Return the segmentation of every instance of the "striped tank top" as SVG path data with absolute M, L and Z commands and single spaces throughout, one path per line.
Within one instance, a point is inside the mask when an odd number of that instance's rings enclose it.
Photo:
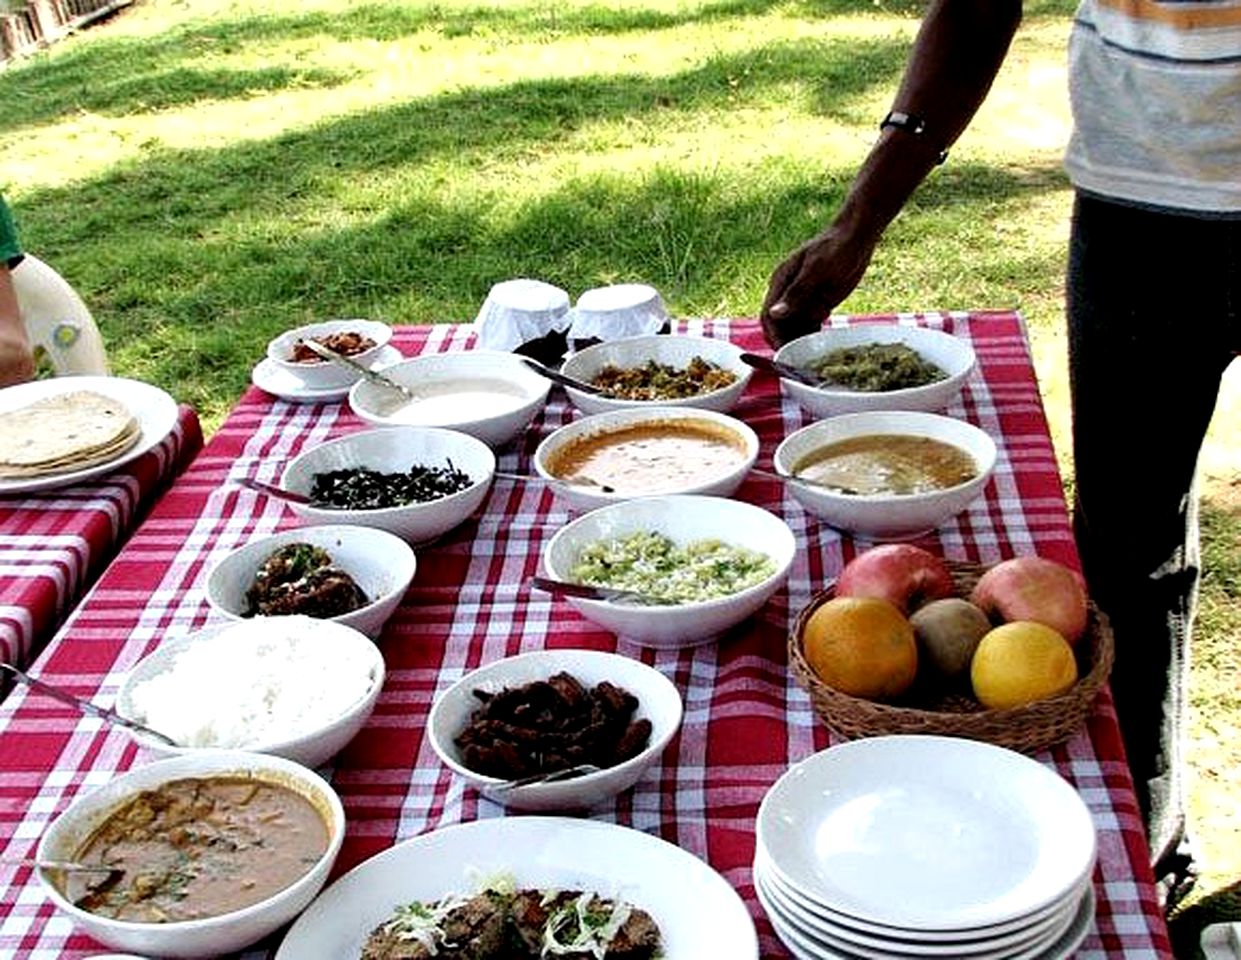
M 1094 195 L 1147 206 L 1180 210 L 1210 216 L 1241 217 L 1241 0 L 1082 0 L 1075 18 L 1069 48 L 1070 93 L 1075 127 L 1064 162 L 1074 187 Z

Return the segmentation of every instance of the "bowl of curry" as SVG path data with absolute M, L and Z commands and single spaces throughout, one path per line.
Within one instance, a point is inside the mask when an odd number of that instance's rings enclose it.
M 67 860 L 100 867 L 101 873 L 39 869 L 39 879 L 55 906 L 86 934 L 111 948 L 164 957 L 207 957 L 239 951 L 279 928 L 303 910 L 323 887 L 342 843 L 346 819 L 339 798 L 323 779 L 303 766 L 278 757 L 235 751 L 209 751 L 167 759 L 133 770 L 75 801 L 51 823 L 38 846 L 41 860 Z
M 710 410 L 657 406 L 640 409 L 618 410 L 584 417 L 555 431 L 542 442 L 534 455 L 534 467 L 540 476 L 553 482 L 555 491 L 572 509 L 583 511 L 639 497 L 690 494 L 730 497 L 738 488 L 757 459 L 760 441 L 750 426 L 730 416 Z
M 791 495 L 808 511 L 836 529 L 879 541 L 912 539 L 946 523 L 981 497 L 995 467 L 998 449 L 984 430 L 962 420 L 933 413 L 906 411 L 877 411 L 842 415 L 818 421 L 789 435 L 777 448 L 772 460 L 775 470 L 789 478 L 787 487 Z

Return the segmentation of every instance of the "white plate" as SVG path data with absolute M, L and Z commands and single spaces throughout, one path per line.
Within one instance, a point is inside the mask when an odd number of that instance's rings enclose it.
M 968 960 L 1009 960 L 1020 954 L 1036 955 L 1059 937 L 1076 914 L 1084 891 L 1078 890 L 1075 896 L 1046 918 L 1031 925 L 987 939 L 963 939 L 951 941 L 929 942 L 862 934 L 842 924 L 838 925 L 808 911 L 757 869 L 754 878 L 771 908 L 802 935 L 846 952 L 869 958 L 907 957 L 922 960 L 945 960 L 950 957 Z
M 414 900 L 432 900 L 451 892 L 471 892 L 474 877 L 507 872 L 521 885 L 589 889 L 606 896 L 620 896 L 651 914 L 662 932 L 663 955 L 673 960 L 757 960 L 757 936 L 745 905 L 732 887 L 704 861 L 662 839 L 614 824 L 567 818 L 527 816 L 479 821 L 451 826 L 407 840 L 359 865 L 323 892 L 294 924 L 278 950 L 275 960 L 332 960 L 358 956 L 369 931 L 392 915 L 396 906 Z
M 780 778 L 763 799 L 756 822 L 756 843 L 777 875 L 806 898 L 833 911 L 888 926 L 920 930 L 954 930 L 993 925 L 1030 914 L 1060 900 L 1092 870 L 1097 845 L 1091 814 L 1074 789 L 1051 769 L 1014 751 L 973 740 L 932 736 L 889 736 L 857 740 L 827 749 L 794 766 Z
M 1082 943 L 1093 924 L 1095 913 L 1095 898 L 1093 887 L 1088 887 L 1069 923 L 1056 940 L 1044 949 L 1032 953 L 1022 952 L 1006 955 L 1007 960 L 1068 960 Z M 797 960 L 868 960 L 864 956 L 846 950 L 834 949 L 811 939 L 793 927 L 767 900 L 765 892 L 756 887 L 756 892 L 777 935 Z M 900 954 L 888 954 L 889 957 L 900 958 Z
M 353 383 L 348 383 L 343 386 L 316 388 L 308 386 L 296 375 L 279 367 L 268 358 L 264 358 L 253 368 L 251 380 L 254 385 L 279 398 L 293 403 L 314 402 L 332 402 L 342 400 L 347 397 Z M 379 353 L 369 369 L 377 370 L 405 359 L 403 354 L 394 346 L 387 345 Z
M 23 383 L 0 390 L 0 413 L 23 407 L 46 398 L 81 390 L 93 391 L 123 402 L 138 421 L 141 433 L 137 442 L 110 460 L 81 469 L 45 476 L 8 479 L 0 479 L 0 496 L 58 488 L 108 473 L 146 453 L 163 440 L 173 429 L 177 421 L 178 409 L 176 401 L 159 387 L 140 381 L 110 376 L 66 376 Z
M 1001 947 L 1011 950 L 1014 946 L 1033 941 L 1063 927 L 1073 915 L 1090 879 L 1086 879 L 1061 901 L 1031 916 L 1000 925 L 959 931 L 911 931 L 871 924 L 828 911 L 809 903 L 787 887 L 760 862 L 755 861 L 753 873 L 755 882 L 763 885 L 765 894 L 799 927 L 810 933 L 821 930 L 827 935 L 860 945 L 899 950 L 906 953 L 929 956 L 960 956 L 990 953 Z

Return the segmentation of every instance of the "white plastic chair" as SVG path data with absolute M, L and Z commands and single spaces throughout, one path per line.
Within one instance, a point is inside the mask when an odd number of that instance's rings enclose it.
M 108 367 L 102 338 L 88 308 L 70 284 L 51 267 L 33 255 L 27 253 L 11 274 L 20 312 L 32 346 L 38 354 L 41 347 L 57 375 L 72 374 L 107 375 Z

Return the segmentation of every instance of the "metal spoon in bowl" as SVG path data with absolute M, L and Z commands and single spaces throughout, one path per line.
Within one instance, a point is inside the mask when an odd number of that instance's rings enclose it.
M 307 339 L 300 342 L 322 358 L 349 368 L 371 382 L 399 392 L 411 403 L 422 398 L 406 386 L 371 369 L 351 358 L 335 351 L 312 339 Z
M 290 503 L 309 504 L 313 499 L 309 496 L 252 478 L 246 477 L 236 481 L 238 485 Z
M 820 387 L 833 386 L 830 382 L 810 371 L 760 355 L 746 352 L 740 355 L 741 360 L 757 370 L 773 374 L 778 377 L 794 381 L 810 387 Z
M 768 478 L 827 490 L 831 492 L 846 495 L 859 496 L 863 495 L 861 491 L 837 484 L 831 484 L 804 477 L 785 474 L 756 467 L 751 467 L 749 472 Z
M 603 389 L 591 383 L 572 377 L 546 366 L 531 358 L 524 356 L 518 358 L 535 372 L 544 377 L 556 383 L 573 388 L 588 394 L 597 395 L 605 393 Z
M 611 602 L 630 603 L 648 606 L 678 606 L 677 601 L 623 588 L 609 587 L 563 581 L 545 576 L 535 575 L 530 578 L 529 583 L 537 589 L 556 594 Z
M 519 482 L 540 482 L 555 485 L 592 487 L 602 493 L 612 493 L 616 492 L 614 488 L 584 475 L 573 475 L 565 478 L 551 479 L 536 475 L 529 475 L 513 473 L 502 471 L 495 471 L 494 476 L 499 479 L 504 479 Z
M 145 734 L 173 747 L 182 746 L 171 737 L 150 727 L 122 715 L 112 709 L 104 708 L 55 686 L 34 678 L 12 665 L 5 662 L 0 662 L 0 670 L 7 670 L 20 682 L 36 692 L 42 693 L 75 707 L 85 714 L 99 718 L 107 723 L 126 727 Z
M 114 886 L 125 874 L 125 870 L 101 864 L 97 865 L 85 864 L 73 861 L 39 859 L 33 858 L 12 858 L 0 857 L 0 865 L 13 866 L 28 866 L 41 869 L 71 872 L 83 872 L 104 874 L 102 879 L 90 885 L 94 890 Z
M 489 788 L 489 792 L 503 794 L 513 790 L 535 785 L 561 782 L 598 772 L 603 768 L 593 764 L 583 763 L 566 768 L 532 775 L 504 782 Z

